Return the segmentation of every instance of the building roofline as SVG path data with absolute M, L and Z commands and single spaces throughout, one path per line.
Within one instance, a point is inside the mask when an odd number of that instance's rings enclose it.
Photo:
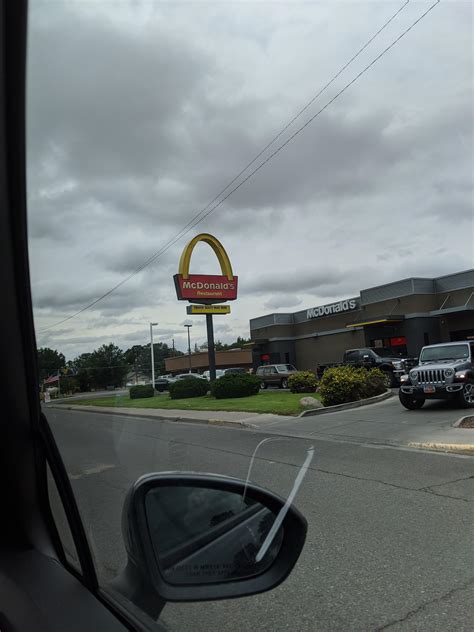
M 474 268 L 439 276 L 431 277 L 426 277 L 418 276 L 408 277 L 387 283 L 369 287 L 360 290 L 358 296 L 353 298 L 360 299 L 362 294 L 370 291 L 388 287 L 402 283 L 418 281 L 426 281 L 435 283 L 437 280 L 444 279 L 474 272 Z M 307 308 L 292 312 L 274 312 L 261 315 L 250 319 L 250 324 L 256 320 L 274 317 L 275 315 L 292 317 L 298 314 L 303 313 L 311 308 Z M 276 325 L 283 325 L 283 323 L 272 323 L 264 326 L 265 327 Z M 444 294 L 447 292 L 443 290 L 437 293 L 435 289 L 434 294 Z M 465 289 L 471 286 L 467 286 L 463 288 L 456 288 L 456 290 L 461 289 Z M 346 299 L 338 299 L 342 301 Z M 339 301 L 333 301 L 332 303 Z M 411 294 L 406 294 L 407 296 Z

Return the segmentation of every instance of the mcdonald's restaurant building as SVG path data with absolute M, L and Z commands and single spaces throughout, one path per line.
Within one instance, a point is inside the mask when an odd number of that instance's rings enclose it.
M 436 278 L 409 278 L 384 285 L 361 290 L 358 295 L 331 304 L 315 306 L 295 313 L 276 313 L 250 319 L 251 338 L 253 345 L 253 366 L 265 363 L 291 363 L 301 370 L 312 369 L 321 364 L 341 361 L 345 350 L 366 347 L 390 347 L 399 354 L 417 358 L 423 345 L 474 338 L 474 269 Z

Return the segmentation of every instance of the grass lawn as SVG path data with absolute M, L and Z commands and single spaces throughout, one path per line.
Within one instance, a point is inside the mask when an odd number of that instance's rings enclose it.
M 209 396 L 173 400 L 166 394 L 143 399 L 137 399 L 131 400 L 128 395 L 124 396 L 114 396 L 85 400 L 74 400 L 70 402 L 76 405 L 90 405 L 108 407 L 150 408 L 163 409 L 199 410 L 222 411 L 239 411 L 288 415 L 297 415 L 303 410 L 298 401 L 305 396 L 319 397 L 316 393 L 300 394 L 295 394 L 288 392 L 284 392 L 274 389 L 248 397 L 217 400 Z

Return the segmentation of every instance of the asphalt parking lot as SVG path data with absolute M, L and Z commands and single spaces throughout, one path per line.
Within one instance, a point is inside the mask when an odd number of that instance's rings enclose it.
M 425 403 L 424 408 L 417 410 L 407 410 L 399 402 L 396 389 L 392 397 L 381 402 L 367 406 L 309 417 L 294 419 L 289 418 L 273 419 L 258 425 L 267 431 L 340 440 L 344 440 L 365 443 L 375 443 L 400 445 L 408 445 L 413 442 L 430 441 L 453 443 L 457 437 L 465 441 L 472 437 L 471 443 L 474 443 L 474 430 L 454 429 L 452 423 L 474 411 L 458 408 L 449 402 L 437 400 Z

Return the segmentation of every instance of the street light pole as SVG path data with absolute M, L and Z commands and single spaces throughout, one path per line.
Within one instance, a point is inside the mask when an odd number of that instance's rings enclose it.
M 192 326 L 192 324 L 185 324 L 186 329 L 187 327 L 188 343 L 188 356 L 189 368 L 188 372 L 190 373 L 192 372 L 191 353 L 190 334 L 190 329 Z
M 154 362 L 153 333 L 153 326 L 155 326 L 159 324 L 155 322 L 154 323 L 150 323 L 150 331 L 151 353 L 151 362 L 152 382 L 153 390 L 155 386 L 155 371 Z

